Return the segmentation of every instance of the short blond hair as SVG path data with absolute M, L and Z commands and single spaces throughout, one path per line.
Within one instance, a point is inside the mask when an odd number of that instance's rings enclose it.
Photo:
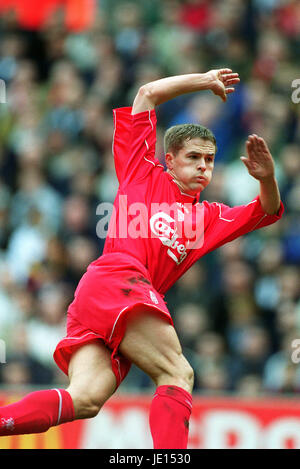
M 215 146 L 215 150 L 217 151 L 216 139 L 212 131 L 205 127 L 199 124 L 181 124 L 170 127 L 165 133 L 164 138 L 164 149 L 165 153 L 171 152 L 176 155 L 183 147 L 186 141 L 196 138 L 200 138 L 208 140 L 212 142 Z

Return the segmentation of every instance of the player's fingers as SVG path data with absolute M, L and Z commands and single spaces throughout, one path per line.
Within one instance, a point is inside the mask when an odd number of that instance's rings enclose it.
M 254 151 L 258 152 L 260 150 L 260 146 L 258 142 L 258 138 L 256 134 L 253 134 L 249 136 L 249 140 L 251 143 Z
M 239 74 L 237 73 L 231 73 L 227 74 L 222 74 L 223 79 L 229 80 L 232 79 L 239 79 Z
M 226 88 L 225 92 L 226 90 L 226 94 L 229 94 L 234 92 L 235 90 L 235 88 L 233 87 L 229 88 Z
M 267 149 L 263 142 L 258 138 L 256 140 L 256 147 L 258 152 L 262 153 L 266 153 Z
M 226 73 L 226 72 L 221 74 L 224 76 L 230 78 L 235 78 L 239 77 L 239 74 L 235 72 L 230 72 Z
M 228 86 L 230 86 L 238 84 L 240 81 L 239 76 L 233 77 L 230 75 L 225 75 L 221 77 L 221 81 L 222 81 L 225 87 Z
M 254 147 L 252 138 L 250 137 L 252 136 L 249 136 L 247 141 L 246 142 L 246 146 L 248 150 L 253 150 Z
M 232 69 L 226 68 L 222 68 L 224 69 L 221 69 L 220 68 L 219 73 L 223 75 L 226 74 L 232 73 Z
M 262 137 L 258 137 L 258 140 L 257 140 L 259 148 L 263 151 L 265 152 L 269 152 L 269 149 L 267 144 L 263 138 Z
M 261 154 L 264 153 L 266 153 L 268 150 L 267 145 L 266 147 L 265 143 L 262 138 L 258 137 L 255 133 L 254 138 L 254 143 L 256 151 Z
M 213 92 L 217 95 L 225 102 L 227 101 L 227 99 L 226 90 L 224 86 L 223 85 L 221 86 L 216 90 Z
M 238 77 L 232 78 L 226 78 L 228 77 L 224 78 L 224 80 L 223 80 L 225 85 L 229 85 L 236 84 L 240 82 L 240 79 Z
M 241 158 L 240 156 L 240 160 L 243 162 L 247 169 L 250 169 L 251 163 L 248 157 L 247 159 L 245 156 L 242 156 Z
M 255 151 L 252 139 L 251 139 L 249 135 L 247 142 L 246 140 L 246 148 L 249 159 L 252 159 L 252 161 L 255 157 Z

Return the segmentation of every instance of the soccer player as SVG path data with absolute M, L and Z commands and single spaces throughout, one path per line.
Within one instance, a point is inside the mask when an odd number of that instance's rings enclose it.
M 246 233 L 273 223 L 281 217 L 283 209 L 274 172 L 274 162 L 265 141 L 254 134 L 248 137 L 247 144 L 247 157 L 241 157 L 250 175 L 259 181 L 260 191 L 258 196 L 246 205 L 231 208 L 221 203 L 200 202 L 199 195 L 211 181 L 216 151 L 216 141 L 211 131 L 199 125 L 189 124 L 171 127 L 165 134 L 165 156 L 167 171 L 155 157 L 156 131 L 155 107 L 182 94 L 210 90 L 225 102 L 239 80 L 238 74 L 227 68 L 200 74 L 190 74 L 166 78 L 149 83 L 140 88 L 131 107 L 114 110 L 114 128 L 113 151 L 119 185 L 103 255 L 89 265 L 76 290 L 75 297 L 68 310 L 67 335 L 58 345 L 54 353 L 55 362 L 70 378 L 69 388 L 33 392 L 20 401 L 0 409 L 0 435 L 42 432 L 52 426 L 77 419 L 94 417 L 124 379 L 133 363 L 150 376 L 156 386 L 150 410 L 150 427 L 155 449 L 168 448 L 183 449 L 187 447 L 189 421 L 192 408 L 193 371 L 183 354 L 170 314 L 162 296 L 190 266 L 208 252 Z

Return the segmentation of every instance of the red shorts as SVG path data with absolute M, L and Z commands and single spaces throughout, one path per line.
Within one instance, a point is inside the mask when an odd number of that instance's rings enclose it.
M 64 373 L 68 375 L 68 365 L 73 352 L 82 345 L 97 340 L 102 340 L 111 352 L 112 369 L 116 377 L 118 387 L 126 376 L 132 363 L 117 350 L 125 334 L 127 319 L 142 306 L 142 310 L 160 314 L 162 318 L 173 325 L 172 319 L 164 301 L 157 291 L 152 286 L 148 271 L 135 259 L 127 255 L 118 253 L 104 255 L 90 265 L 80 281 L 76 290 L 74 300 L 68 308 L 67 327 L 67 336 L 60 341 L 55 350 L 54 355 L 55 362 Z

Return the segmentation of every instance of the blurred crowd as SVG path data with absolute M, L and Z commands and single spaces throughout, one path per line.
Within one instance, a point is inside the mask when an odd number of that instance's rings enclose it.
M 40 31 L 20 30 L 11 11 L 0 17 L 0 78 L 6 82 L 6 104 L 0 104 L 0 338 L 6 344 L 6 363 L 0 364 L 0 386 L 65 384 L 66 378 L 53 362 L 52 354 L 57 343 L 65 334 L 66 311 L 78 282 L 89 263 L 101 254 L 104 243 L 96 234 L 97 207 L 100 202 L 113 202 L 118 187 L 111 152 L 113 132 L 112 108 L 130 105 L 140 85 L 167 75 L 200 72 L 225 66 L 240 73 L 241 83 L 225 105 L 210 92 L 184 96 L 158 107 L 157 156 L 163 162 L 162 136 L 167 127 L 179 123 L 190 122 L 200 123 L 212 129 L 217 138 L 218 150 L 213 180 L 202 197 L 210 201 L 221 201 L 229 205 L 246 204 L 258 194 L 258 183 L 248 175 L 239 157 L 245 154 L 245 140 L 252 132 L 264 137 L 272 150 L 285 210 L 282 220 L 269 227 L 249 234 L 208 255 L 195 264 L 165 296 L 185 353 L 195 371 L 195 392 L 214 393 L 234 392 L 254 396 L 264 393 L 297 393 L 300 389 L 300 365 L 292 361 L 293 341 L 300 337 L 300 104 L 292 100 L 292 81 L 300 77 L 300 3 L 296 0 L 135 0 L 100 0 L 94 25 L 89 31 L 76 34 L 66 31 L 60 12 L 53 15 Z M 145 375 L 133 367 L 121 388 L 149 389 L 152 385 Z

